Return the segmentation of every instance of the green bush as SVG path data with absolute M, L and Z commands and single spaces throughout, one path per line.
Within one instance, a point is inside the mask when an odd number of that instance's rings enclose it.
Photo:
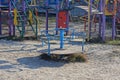
M 87 56 L 85 54 L 79 53 L 75 53 L 68 56 L 68 62 L 87 62 Z
M 64 62 L 62 61 L 67 62 L 87 62 L 87 56 L 85 54 L 79 53 L 74 53 L 72 54 L 61 54 L 63 55 L 57 54 L 51 54 L 50 56 L 46 54 L 41 54 L 40 57 L 42 59 L 52 61 L 60 61 Z
M 107 41 L 107 44 L 114 45 L 120 45 L 120 40 L 115 40 L 111 41 Z

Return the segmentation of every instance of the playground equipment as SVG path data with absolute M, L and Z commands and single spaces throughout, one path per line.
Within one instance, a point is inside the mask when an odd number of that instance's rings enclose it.
M 56 29 L 61 27 L 62 29 L 63 27 L 64 25 L 64 28 L 68 28 L 69 16 L 68 9 L 64 9 L 69 7 L 69 0 L 60 0 L 62 1 L 57 0 L 51 1 L 52 0 L 47 0 L 45 4 L 47 5 L 45 5 L 46 13 L 46 30 L 48 30 L 48 17 L 49 9 L 53 9 L 56 13 Z M 51 6 L 56 6 L 54 7 Z M 66 5 L 65 6 L 65 4 L 66 4 Z M 63 8 L 63 6 L 64 6 L 64 7 Z
M 119 23 L 115 20 L 120 20 L 115 16 L 118 15 L 119 11 L 117 10 L 119 10 L 118 5 L 119 7 L 119 0 L 79 0 L 79 2 L 86 2 L 87 4 L 86 6 L 86 4 L 78 6 L 75 6 L 85 10 L 87 13 L 88 11 L 88 16 L 82 18 L 85 18 L 83 19 L 85 22 L 85 30 L 87 30 L 86 33 L 87 31 L 87 38 L 88 40 L 91 39 L 92 35 L 90 34 L 95 32 L 92 32 L 93 24 L 96 23 L 94 24 L 98 23 L 99 25 L 99 37 L 101 37 L 103 41 L 105 41 L 106 35 L 106 31 L 107 25 L 105 24 L 109 23 L 113 23 L 110 25 L 112 25 L 112 29 L 111 30 L 112 34 L 110 35 L 112 35 L 112 39 L 114 40 L 116 36 L 116 23 Z M 106 21 L 109 19 L 110 16 L 111 18 L 110 22 Z M 88 23 L 88 28 L 86 29 L 86 25 L 87 27 L 86 23 Z M 97 27 L 93 27 L 95 28 Z M 97 29 L 93 29 L 95 30 Z M 89 20 L 86 20 L 87 19 Z
M 1 16 L 3 16 L 6 11 L 8 14 L 9 37 L 10 36 L 15 36 L 16 34 L 17 30 L 18 31 L 20 35 L 21 38 L 23 38 L 29 26 L 31 29 L 28 30 L 32 31 L 35 35 L 37 38 L 38 34 L 38 29 L 37 31 L 38 24 L 38 20 L 36 16 L 38 16 L 38 13 L 34 11 L 36 11 L 36 9 L 41 11 L 44 10 L 45 12 L 46 21 L 45 26 L 46 29 L 45 30 L 41 30 L 41 36 L 42 44 L 44 47 L 44 42 L 47 42 L 48 46 L 48 53 L 50 56 L 51 48 L 51 41 L 54 40 L 59 41 L 60 47 L 60 49 L 64 49 L 64 42 L 66 41 L 70 42 L 71 41 L 75 38 L 77 37 L 77 38 L 81 37 L 82 39 L 82 51 L 84 51 L 84 46 L 85 38 L 88 40 L 90 40 L 95 32 L 97 32 L 97 27 L 98 29 L 98 33 L 97 37 L 101 37 L 103 42 L 104 41 L 106 40 L 106 29 L 108 25 L 109 27 L 108 22 L 110 25 L 111 33 L 113 41 L 115 39 L 120 29 L 120 16 L 119 18 L 120 11 L 119 9 L 120 5 L 120 1 L 118 0 L 71 0 L 73 1 L 69 0 L 1 0 L 0 3 L 0 34 L 1 36 L 2 32 L 3 25 Z M 77 14 L 77 18 L 79 18 L 84 21 L 84 27 L 83 25 L 84 31 L 85 32 L 77 31 L 73 27 L 72 29 L 70 28 L 69 23 L 71 17 L 70 14 L 72 14 L 72 10 L 72 9 L 76 9 L 74 8 L 82 9 L 81 12 L 73 10 L 75 14 L 76 13 L 83 16 L 78 16 Z M 56 15 L 55 22 L 54 22 L 56 26 L 54 28 L 56 29 L 49 30 L 49 13 L 50 13 L 52 12 Z M 86 37 L 86 33 L 87 33 L 87 37 Z
M 49 28 L 48 21 L 48 16 L 49 12 L 54 11 L 56 15 L 56 34 L 57 34 L 59 29 L 58 29 L 61 25 L 68 30 L 69 30 L 69 25 L 68 27 L 69 19 L 70 14 L 69 13 L 71 9 L 71 4 L 75 9 L 76 7 L 84 10 L 89 14 L 84 13 L 84 11 L 78 14 L 82 14 L 82 17 L 80 18 L 84 18 L 85 24 L 84 30 L 85 29 L 87 33 L 87 36 L 88 40 L 91 39 L 92 28 L 95 28 L 94 31 L 96 31 L 96 23 L 97 24 L 99 24 L 99 36 L 103 39 L 101 40 L 105 41 L 106 32 L 105 27 L 108 22 L 107 20 L 110 16 L 112 20 L 108 23 L 112 23 L 112 39 L 115 39 L 116 35 L 116 31 L 120 30 L 117 28 L 119 27 L 120 19 L 119 15 L 120 11 L 119 12 L 120 1 L 118 0 L 71 0 L 73 1 L 67 0 L 30 0 L 1 0 L 0 3 L 0 16 L 3 16 L 6 11 L 8 14 L 8 23 L 9 28 L 8 32 L 10 36 L 15 35 L 16 31 L 16 27 L 19 32 L 21 37 L 24 37 L 25 33 L 27 30 L 27 26 L 30 26 L 33 33 L 35 33 L 35 36 L 37 36 L 37 28 L 38 22 L 36 17 L 37 13 L 36 14 L 32 11 L 36 9 L 34 8 L 41 10 L 41 8 L 45 11 L 46 15 L 46 32 Z M 2 20 L 0 20 L 0 34 L 2 34 Z M 80 5 L 72 5 L 76 3 Z M 66 14 L 66 16 L 61 16 L 64 14 Z M 65 19 L 60 19 L 60 17 L 64 18 Z M 73 12 L 76 13 L 78 13 L 78 11 Z M 36 5 L 31 5 L 32 3 Z M 91 26 L 95 25 L 94 26 L 94 27 Z M 39 3 L 39 7 L 38 5 Z M 42 8 L 41 6 L 42 4 Z M 2 19 L 1 17 L 0 19 Z M 64 23 L 65 21 L 65 25 Z M 68 32 L 67 30 L 66 32 Z M 72 12 L 71 13 L 72 15 Z
M 69 8 L 68 10 L 69 4 L 69 0 L 61 0 L 63 1 L 56 0 L 50 1 L 52 0 L 47 0 L 45 4 L 46 14 L 46 31 L 48 31 L 49 26 L 48 28 L 49 24 L 48 26 L 48 17 L 49 9 L 54 9 L 56 12 L 56 33 L 57 35 L 59 30 L 60 32 L 60 40 L 61 44 L 60 42 L 60 48 L 63 48 L 63 43 L 64 45 L 63 41 L 64 37 L 64 31 L 66 30 L 67 31 L 69 27 L 68 25 L 69 21 L 69 12 L 68 14 Z M 50 6 L 52 6 L 55 5 L 55 7 L 54 8 Z M 60 3 L 61 1 L 61 5 L 60 7 Z M 67 5 L 64 5 L 65 3 Z M 48 32 L 45 33 L 47 34 Z M 64 9 L 63 7 L 64 6 Z
M 120 12 L 120 1 L 118 0 L 117 3 L 117 11 L 115 19 L 116 17 L 116 36 L 118 36 L 119 38 L 120 32 L 120 16 L 119 18 Z
M 98 37 L 101 37 L 103 42 L 104 40 L 105 42 L 106 36 L 106 29 L 107 23 L 113 23 L 111 24 L 112 26 L 112 31 L 111 29 L 112 34 L 110 35 L 112 35 L 112 39 L 114 40 L 116 36 L 116 23 L 119 23 L 119 19 L 117 17 L 116 19 L 116 14 L 117 16 L 119 12 L 119 8 L 117 8 L 119 5 L 119 1 L 117 0 L 78 0 L 73 2 L 73 3 L 77 2 L 75 3 L 83 2 L 85 2 L 81 4 L 79 5 L 73 7 L 77 8 L 75 7 L 80 8 L 86 11 L 87 13 L 88 11 L 88 15 L 84 14 L 86 15 L 82 16 L 83 17 L 85 22 L 85 26 L 84 29 L 87 34 L 87 39 L 90 40 L 92 36 L 91 34 L 95 32 L 92 32 L 93 25 L 94 23 L 94 31 L 96 31 L 96 26 L 97 28 L 96 24 L 99 24 L 99 33 Z M 69 4 L 69 1 L 68 0 L 58 1 L 60 0 L 56 1 L 58 0 L 51 1 L 47 0 L 45 4 L 44 8 L 46 11 L 46 33 L 47 35 L 49 31 L 48 28 L 49 28 L 48 25 L 48 17 L 49 9 L 53 9 L 55 11 L 56 17 L 56 29 L 53 29 L 58 32 L 59 30 L 60 32 L 60 48 L 64 48 L 64 32 L 69 30 L 69 25 L 68 27 L 69 19 L 69 14 L 68 12 L 70 8 L 68 6 L 65 10 L 65 6 L 62 6 L 61 8 L 61 4 L 66 2 L 62 2 L 64 1 L 68 1 Z M 107 17 L 111 17 L 111 22 L 107 21 L 109 18 Z M 52 40 L 48 38 L 48 42 L 49 44 L 49 40 Z M 86 23 L 88 23 L 88 28 L 86 24 Z
M 29 5 L 29 4 L 31 0 L 1 0 L 0 3 L 1 1 L 0 6 L 1 6 L 0 9 L 1 9 L 0 12 L 1 13 L 7 12 L 9 17 L 8 19 L 9 23 L 8 25 L 9 27 L 9 36 L 15 36 L 16 31 L 17 33 L 16 29 L 16 27 L 19 32 L 21 38 L 23 38 L 27 30 L 28 31 L 32 31 L 35 35 L 37 38 L 37 32 L 38 34 L 37 29 L 37 21 L 36 16 L 33 11 Z M 0 28 L 1 36 L 2 34 L 2 24 L 0 24 L 1 25 Z M 32 27 L 28 30 L 27 29 L 28 26 Z M 0 21 L 1 23 L 1 19 Z
M 104 18 L 104 22 L 103 22 L 105 27 L 100 29 L 99 31 L 101 32 L 102 30 L 102 36 L 103 34 L 102 39 L 105 40 L 106 33 L 105 35 L 106 31 L 105 29 L 109 27 L 111 28 L 111 33 L 113 41 L 118 35 L 119 37 L 119 30 L 120 32 L 119 27 L 119 18 L 120 20 L 119 15 L 120 11 L 119 13 L 120 7 L 119 9 L 120 3 L 120 1 L 118 0 L 106 0 L 104 1 L 98 0 L 99 2 L 98 10 L 103 12 L 104 16 L 105 14 Z M 105 5 L 102 6 L 103 3 Z M 109 24 L 111 25 L 106 25 Z M 101 3 L 102 1 L 102 4 Z
M 99 34 L 101 38 L 102 36 L 102 40 L 105 41 L 105 19 L 104 10 L 103 12 L 105 5 L 105 1 L 103 0 L 99 0 L 99 3 L 97 4 L 101 4 L 99 5 L 101 6 L 97 6 L 97 10 L 98 8 L 99 7 L 99 9 L 97 13 L 94 14 L 99 16 Z M 91 19 L 92 15 L 92 3 L 93 5 L 92 0 L 89 0 L 89 5 L 88 18 L 88 22 L 89 26 L 87 27 L 89 27 L 88 32 L 88 38 L 92 37 L 91 36 L 91 32 L 92 22 L 91 24 L 92 17 Z
M 80 47 L 81 45 L 82 51 L 83 53 L 84 51 L 84 47 L 85 43 L 86 33 L 84 32 L 80 32 L 78 33 L 76 29 L 69 29 L 69 31 L 70 35 L 69 33 L 67 37 L 65 36 L 64 35 L 64 30 L 60 29 L 61 31 L 60 35 L 56 35 L 56 30 L 48 30 L 48 32 L 47 30 L 48 34 L 46 34 L 46 30 L 42 30 L 41 33 L 41 38 L 40 38 L 42 42 L 42 46 L 45 46 L 46 43 L 48 48 L 47 49 L 48 56 L 49 55 L 51 54 L 51 48 L 52 44 L 60 44 L 60 46 L 59 50 L 65 49 L 64 42 L 67 42 L 68 44 L 72 43 L 70 42 L 77 38 L 77 39 L 81 40 L 79 39 L 82 39 L 81 43 Z
M 52 40 L 56 40 L 58 41 L 59 39 L 60 43 L 60 49 L 64 49 L 64 41 L 70 41 L 75 38 L 73 37 L 76 36 L 82 36 L 82 38 L 86 36 L 85 35 L 85 33 L 74 34 L 76 33 L 75 30 L 76 29 L 70 29 L 69 26 L 69 10 L 71 10 L 70 6 L 69 5 L 69 0 L 59 0 L 61 1 L 57 0 L 51 1 L 52 0 L 47 0 L 44 7 L 43 7 L 46 11 L 46 30 L 42 30 L 41 33 L 42 38 L 41 38 L 43 46 L 44 44 L 45 39 L 47 39 L 48 49 L 48 53 L 50 56 L 50 48 L 51 50 L 50 45 L 51 44 L 50 41 Z M 56 28 L 53 30 L 49 30 L 48 19 L 49 10 L 51 10 L 51 9 L 55 11 L 56 13 L 55 12 L 56 16 L 56 23 L 55 21 L 56 25 Z M 84 42 L 85 38 L 84 38 L 82 42 L 83 42 L 82 47 L 82 51 L 84 51 Z M 66 38 L 65 33 L 65 31 L 68 36 L 68 32 L 68 31 L 72 33 L 70 34 L 69 35 L 70 36 Z M 47 38 L 44 38 L 45 37 Z

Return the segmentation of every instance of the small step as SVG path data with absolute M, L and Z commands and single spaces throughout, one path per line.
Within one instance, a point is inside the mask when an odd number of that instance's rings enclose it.
M 10 10 L 3 10 L 0 12 L 8 13 L 9 11 Z M 13 13 L 13 11 L 10 11 L 11 12 Z
M 32 8 L 36 7 L 39 7 L 39 5 L 29 5 L 29 7 L 34 7 Z
M 27 21 L 25 20 L 17 20 L 21 22 Z
M 92 12 L 95 14 L 103 14 L 103 12 Z
M 17 25 L 17 27 L 22 27 L 22 25 Z
M 28 31 L 34 31 L 32 29 L 30 30 L 25 30 Z
M 19 16 L 23 17 L 26 17 L 26 15 L 21 15 L 16 17 L 21 17 Z

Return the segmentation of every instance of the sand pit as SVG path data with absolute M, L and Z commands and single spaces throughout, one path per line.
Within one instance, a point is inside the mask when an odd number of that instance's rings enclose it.
M 46 45 L 45 47 L 43 47 L 41 46 L 41 42 L 39 41 L 20 41 L 22 42 L 12 41 L 0 40 L 0 80 L 119 80 L 120 78 L 120 46 L 107 45 L 99 44 L 86 44 L 85 48 L 86 54 L 88 57 L 88 62 L 86 63 L 69 63 L 49 61 L 45 61 L 41 59 L 38 56 L 42 53 L 40 52 L 47 49 Z M 73 45 L 72 48 L 77 51 L 78 49 L 80 52 L 80 45 Z M 59 45 L 55 45 L 51 48 L 58 47 L 59 47 Z M 65 47 L 69 48 L 70 45 L 66 45 Z

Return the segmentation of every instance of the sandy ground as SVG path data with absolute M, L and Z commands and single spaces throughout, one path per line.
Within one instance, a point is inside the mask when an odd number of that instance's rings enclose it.
M 120 46 L 107 45 L 99 44 L 86 44 L 85 49 L 86 53 L 88 57 L 88 62 L 86 63 L 70 63 L 56 62 L 52 62 L 46 61 L 39 59 L 38 55 L 42 54 L 41 53 L 41 51 L 43 51 L 47 49 L 47 47 L 42 47 L 40 41 L 25 41 L 21 42 L 13 41 L 0 40 L 0 80 L 119 80 L 120 78 Z M 71 48 L 75 50 L 80 50 L 80 46 L 77 42 L 77 45 L 72 45 L 72 47 L 68 45 L 69 46 L 64 46 L 67 48 Z M 52 48 L 57 45 L 58 48 L 58 46 L 56 43 Z

